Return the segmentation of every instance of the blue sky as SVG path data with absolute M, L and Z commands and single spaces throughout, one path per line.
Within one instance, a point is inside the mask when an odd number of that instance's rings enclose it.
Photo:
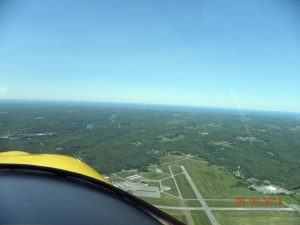
M 300 5 L 297 0 L 219 0 L 191 1 L 173 0 L 99 1 L 67 1 L 63 0 L 35 1 L 10 1 L 0 0 L 0 99 L 39 99 L 145 103 L 227 107 L 234 107 L 238 105 L 243 108 L 300 112 L 300 38 L 299 13 Z

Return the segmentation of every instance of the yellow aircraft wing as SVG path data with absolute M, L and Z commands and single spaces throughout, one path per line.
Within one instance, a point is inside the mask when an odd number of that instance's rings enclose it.
M 47 167 L 64 170 L 84 175 L 110 184 L 111 183 L 89 166 L 78 159 L 68 156 L 53 154 L 31 154 L 26 152 L 20 151 L 11 151 L 5 152 L 0 153 L 0 164 L 15 164 L 30 165 Z

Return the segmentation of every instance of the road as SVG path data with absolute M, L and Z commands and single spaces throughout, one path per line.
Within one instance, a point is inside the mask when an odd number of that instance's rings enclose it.
M 248 207 L 210 207 L 210 210 L 213 211 L 295 211 L 295 209 L 291 208 L 275 208 L 257 207 L 250 208 Z M 158 208 L 163 209 L 180 210 L 184 211 L 185 210 L 205 210 L 205 208 L 203 207 L 178 207 L 168 206 L 154 205 Z
M 172 178 L 175 184 L 178 194 L 180 199 L 182 199 L 182 196 L 179 188 L 177 182 L 175 178 L 172 170 L 170 166 L 169 165 L 169 170 L 171 174 L 171 178 Z
M 291 204 L 290 207 L 291 207 L 299 212 L 299 216 L 300 214 L 300 205 Z
M 189 225 L 194 225 L 194 222 L 192 217 L 190 211 L 183 210 L 183 212 L 186 218 Z M 180 199 L 183 199 L 179 188 L 176 180 L 174 176 L 173 172 L 171 168 L 171 166 L 169 166 L 169 170 L 171 174 L 171 176 L 175 184 Z M 181 205 L 182 207 L 180 208 L 185 208 L 185 205 L 182 201 Z
M 156 205 L 154 206 L 160 209 L 164 209 L 177 210 L 187 211 L 198 210 L 203 210 L 203 207 L 180 207 L 166 206 Z
M 213 214 L 212 213 L 210 208 L 209 208 L 201 194 L 197 188 L 195 184 L 188 173 L 184 166 L 180 166 L 187 179 L 191 186 L 198 200 L 201 204 L 208 217 L 211 222 L 212 225 L 218 225 L 218 224 Z
M 253 208 L 247 207 L 211 207 L 210 209 L 214 211 L 234 211 L 232 210 L 239 211 L 295 211 L 294 209 L 290 208 L 274 208 L 258 207 L 251 207 Z

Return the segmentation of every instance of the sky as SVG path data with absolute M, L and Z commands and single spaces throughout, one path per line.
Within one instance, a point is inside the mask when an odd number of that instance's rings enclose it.
M 198 0 L 194 1 L 170 0 L 118 0 L 96 1 L 50 0 L 46 1 L 32 0 L 0 0 L 0 99 L 61 100 L 165 104 L 254 109 L 300 112 L 300 17 L 299 12 L 300 2 L 296 0 Z

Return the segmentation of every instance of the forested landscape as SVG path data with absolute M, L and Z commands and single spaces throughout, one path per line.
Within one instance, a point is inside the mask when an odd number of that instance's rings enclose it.
M 70 155 L 81 159 L 102 173 L 107 174 L 125 169 L 136 168 L 141 171 L 145 171 L 149 164 L 159 163 L 160 158 L 168 153 L 177 154 L 191 154 L 199 156 L 211 164 L 215 164 L 233 172 L 239 167 L 242 175 L 245 179 L 253 177 L 262 180 L 269 180 L 292 190 L 300 187 L 300 114 L 250 111 L 244 111 L 240 114 L 238 110 L 145 105 L 107 104 L 85 103 L 1 101 L 0 106 L 0 151 L 19 150 L 35 153 L 50 153 Z

